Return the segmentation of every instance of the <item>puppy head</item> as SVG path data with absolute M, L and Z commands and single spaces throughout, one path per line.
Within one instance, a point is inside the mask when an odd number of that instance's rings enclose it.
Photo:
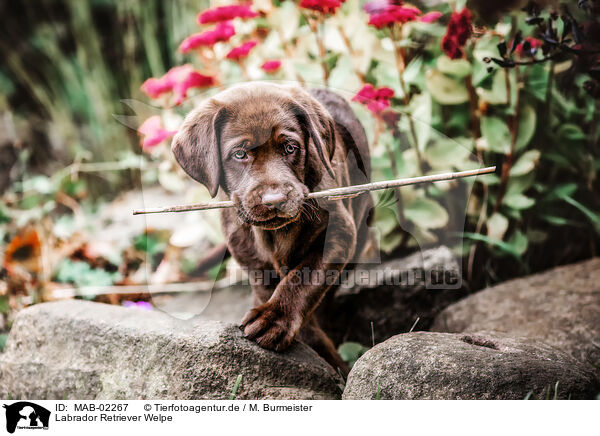
M 187 174 L 207 187 L 212 197 L 216 196 L 219 186 L 234 200 L 240 217 L 244 222 L 267 229 L 278 229 L 299 218 L 307 194 L 325 177 L 334 177 L 331 162 L 335 148 L 334 121 L 324 107 L 301 88 L 255 82 L 235 87 L 223 92 L 204 102 L 187 116 L 182 127 L 173 140 L 172 147 L 175 157 Z

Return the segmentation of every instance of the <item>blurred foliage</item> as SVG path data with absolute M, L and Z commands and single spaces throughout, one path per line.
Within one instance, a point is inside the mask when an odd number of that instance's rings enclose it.
M 195 23 L 196 14 L 208 7 L 208 1 L 110 0 L 39 0 L 35 9 L 14 1 L 0 4 L 0 136 L 3 201 L 0 205 L 0 238 L 7 247 L 32 227 L 43 245 L 56 254 L 36 267 L 3 254 L 0 295 L 26 294 L 53 280 L 72 283 L 140 283 L 135 271 L 146 264 L 165 281 L 165 263 L 178 262 L 187 272 L 198 258 L 181 257 L 169 237 L 148 231 L 131 240 L 128 250 L 97 256 L 78 252 L 82 242 L 72 242 L 86 225 L 86 218 L 97 214 L 105 200 L 130 187 L 157 185 L 197 201 L 208 198 L 203 186 L 192 185 L 171 157 L 167 140 L 142 150 L 135 130 L 148 118 L 159 114 L 165 139 L 197 101 L 237 82 L 252 80 L 296 81 L 308 86 L 329 86 L 348 99 L 366 129 L 371 146 L 374 181 L 498 165 L 497 174 L 465 180 L 407 187 L 398 192 L 377 192 L 376 226 L 385 255 L 396 256 L 430 244 L 449 243 L 464 260 L 466 278 L 474 288 L 523 274 L 597 255 L 600 230 L 600 199 L 598 186 L 600 118 L 598 2 L 572 2 L 523 10 L 480 11 L 482 2 L 414 2 L 424 14 L 389 27 L 372 27 L 362 1 L 348 0 L 331 13 L 316 12 L 293 1 L 256 0 L 252 6 L 258 17 L 234 21 L 236 34 L 229 40 L 181 54 L 176 48 L 191 34 L 215 28 Z M 160 80 L 173 67 L 185 64 L 217 81 L 217 87 L 192 89 L 179 106 L 168 93 L 150 101 L 139 88 L 150 76 Z M 452 52 L 441 45 L 453 32 L 449 23 L 466 8 L 471 8 L 474 18 L 463 41 Z M 245 58 L 227 59 L 229 51 L 247 41 L 259 42 Z M 269 60 L 281 60 L 281 67 L 269 71 L 260 67 Z M 435 10 L 441 14 L 430 22 L 420 19 Z M 214 243 L 218 239 L 212 230 L 205 236 Z M 117 268 L 107 257 L 122 261 Z
M 342 359 L 348 364 L 349 368 L 352 368 L 354 364 L 369 348 L 355 342 L 344 342 L 338 347 L 338 351 Z

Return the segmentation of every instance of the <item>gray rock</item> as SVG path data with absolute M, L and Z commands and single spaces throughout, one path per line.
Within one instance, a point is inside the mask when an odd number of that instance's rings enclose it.
M 359 358 L 349 375 L 342 399 L 376 399 L 378 390 L 380 399 L 517 399 L 550 397 L 580 399 L 594 398 L 600 391 L 600 386 L 593 371 L 567 354 L 550 346 L 531 339 L 491 333 L 459 334 L 416 332 L 396 336 L 376 346 Z
M 476 331 L 480 330 L 504 332 L 538 339 L 566 352 L 584 362 L 600 364 L 600 257 L 580 263 L 556 268 L 549 271 L 523 278 L 512 280 L 484 290 L 450 306 L 438 315 L 431 329 L 435 331 L 448 332 Z
M 348 285 L 340 287 L 335 295 L 324 301 L 319 311 L 319 320 L 324 329 L 337 344 L 348 341 L 358 342 L 367 345 L 372 345 L 372 321 L 374 338 L 376 343 L 383 341 L 396 334 L 408 332 L 418 318 L 420 318 L 415 330 L 426 330 L 437 314 L 450 304 L 466 296 L 467 292 L 462 285 L 460 266 L 448 247 L 442 246 L 415 253 L 409 256 L 375 265 L 360 263 L 349 278 Z M 446 277 L 445 283 L 435 281 L 440 277 Z
M 37 305 L 19 312 L 12 328 L 5 352 L 0 355 L 0 397 L 50 399 L 228 399 L 238 375 L 243 376 L 236 398 L 245 399 L 335 399 L 340 397 L 342 380 L 326 362 L 304 344 L 296 343 L 285 353 L 276 353 L 262 349 L 252 342 L 244 339 L 236 326 L 214 321 L 191 320 L 185 321 L 173 318 L 161 312 L 119 307 L 82 301 L 65 301 Z

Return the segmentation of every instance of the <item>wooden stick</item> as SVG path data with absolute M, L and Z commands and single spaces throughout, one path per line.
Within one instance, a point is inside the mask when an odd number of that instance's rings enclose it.
M 445 181 L 460 178 L 492 173 L 496 171 L 496 166 L 479 169 L 446 173 L 385 181 L 376 182 L 360 185 L 356 185 L 331 189 L 310 193 L 307 197 L 313 199 L 337 200 L 347 198 L 351 198 L 370 191 L 394 188 L 404 186 L 422 183 Z M 219 202 L 193 204 L 168 207 L 163 207 L 134 210 L 133 215 L 143 214 L 164 213 L 226 208 L 234 207 L 233 201 L 217 201 Z

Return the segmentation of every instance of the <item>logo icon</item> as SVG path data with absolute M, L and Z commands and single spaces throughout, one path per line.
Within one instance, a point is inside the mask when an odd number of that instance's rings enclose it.
M 14 433 L 16 429 L 48 429 L 51 412 L 43 407 L 31 402 L 21 401 L 8 405 L 4 404 L 3 406 L 6 410 L 6 428 L 9 433 Z

